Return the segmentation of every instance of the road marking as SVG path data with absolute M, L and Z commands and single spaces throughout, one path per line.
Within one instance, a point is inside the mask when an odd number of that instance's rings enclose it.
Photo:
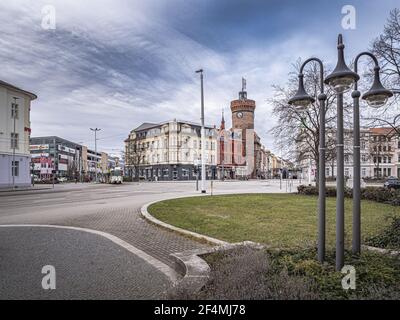
M 73 227 L 69 226 L 47 225 L 26 224 L 16 225 L 11 224 L 9 225 L 0 225 L 0 228 L 14 228 L 23 227 L 54 228 L 72 230 L 85 232 L 98 235 L 104 237 L 127 250 L 145 261 L 166 275 L 174 284 L 177 283 L 179 278 L 177 272 L 162 262 L 149 255 L 143 251 L 135 247 L 121 239 L 111 234 L 100 231 L 85 228 Z

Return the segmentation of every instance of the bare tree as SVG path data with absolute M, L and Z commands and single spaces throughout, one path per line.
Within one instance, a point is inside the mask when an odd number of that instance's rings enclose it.
M 390 89 L 400 89 L 400 9 L 394 8 L 390 13 L 381 35 L 373 41 L 371 50 L 378 58 L 381 68 L 382 80 L 385 86 Z M 365 118 L 370 121 L 370 126 L 384 126 L 393 128 L 399 136 L 400 134 L 400 116 L 399 97 L 395 95 L 396 97 L 376 114 L 377 110 L 374 110 L 374 115 L 369 115 Z
M 276 145 L 284 152 L 288 158 L 294 159 L 298 162 L 308 159 L 313 159 L 318 169 L 319 162 L 319 128 L 320 106 L 317 97 L 320 92 L 319 68 L 317 64 L 311 63 L 304 72 L 305 87 L 308 93 L 317 101 L 309 107 L 306 111 L 299 112 L 287 103 L 290 98 L 294 95 L 297 89 L 298 81 L 297 76 L 301 63 L 300 59 L 294 66 L 295 71 L 289 75 L 289 83 L 287 87 L 273 86 L 275 92 L 274 96 L 270 101 L 273 106 L 273 114 L 277 117 L 278 121 L 277 125 L 272 128 L 270 132 L 274 135 Z M 326 88 L 327 99 L 325 108 L 326 116 L 326 127 L 334 133 L 336 129 L 336 94 L 327 87 Z M 335 140 L 333 135 L 327 141 L 328 150 L 327 157 L 331 161 L 335 157 L 336 151 L 334 148 Z M 348 113 L 349 106 L 345 104 L 345 113 Z M 317 172 L 317 182 L 319 173 Z M 328 73 L 329 69 L 324 71 Z
M 141 165 L 144 164 L 145 156 L 144 151 L 145 149 L 143 145 L 141 144 L 139 139 L 135 138 L 136 139 L 129 139 L 126 147 L 125 158 L 125 164 L 127 168 L 131 169 L 130 174 L 133 179 L 133 175 L 137 181 L 139 178 L 139 170 Z

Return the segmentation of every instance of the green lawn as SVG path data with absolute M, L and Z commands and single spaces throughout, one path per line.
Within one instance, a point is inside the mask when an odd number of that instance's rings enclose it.
M 150 206 L 149 212 L 158 219 L 179 227 L 230 242 L 237 242 L 248 240 L 272 245 L 276 247 L 287 248 L 294 248 L 314 245 L 317 237 L 317 197 L 292 194 L 247 194 L 245 195 L 229 195 L 185 198 L 163 201 Z M 377 234 L 385 228 L 390 222 L 387 218 L 395 215 L 400 217 L 400 208 L 370 201 L 362 201 L 362 239 Z M 327 198 L 327 247 L 333 247 L 335 242 L 335 198 Z M 352 199 L 346 199 L 345 206 L 345 232 L 347 245 L 351 244 L 352 214 Z

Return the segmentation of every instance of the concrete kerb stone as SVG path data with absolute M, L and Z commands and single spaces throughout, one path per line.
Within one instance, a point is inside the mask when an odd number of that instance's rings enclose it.
M 148 207 L 153 204 L 163 201 L 167 200 L 185 198 L 196 196 L 201 196 L 199 195 L 189 195 L 181 197 L 175 197 L 162 200 L 159 200 L 148 203 L 141 207 L 141 213 L 144 218 L 154 224 L 169 230 L 177 232 L 181 234 L 201 240 L 217 246 L 226 245 L 229 243 L 227 242 L 210 237 L 203 235 L 190 231 L 168 224 L 157 219 L 151 215 L 148 211 Z
M 264 246 L 260 244 L 248 241 L 238 243 L 221 245 L 207 249 L 200 249 L 190 250 L 178 253 L 171 254 L 177 264 L 178 271 L 185 276 L 178 282 L 174 285 L 182 290 L 197 293 L 206 285 L 211 271 L 210 267 L 202 257 L 202 256 L 213 253 L 232 250 L 236 248 L 245 246 L 259 250 L 264 248 Z
M 246 241 L 232 244 L 221 240 L 210 237 L 170 225 L 155 218 L 148 211 L 148 207 L 153 204 L 161 201 L 198 196 L 203 196 L 201 195 L 188 195 L 181 197 L 175 197 L 167 199 L 150 202 L 141 207 L 141 213 L 144 218 L 154 224 L 166 229 L 210 243 L 215 246 L 209 248 L 197 249 L 171 254 L 171 257 L 176 261 L 176 271 L 184 276 L 175 286 L 188 291 L 195 293 L 201 290 L 207 282 L 210 274 L 210 267 L 205 260 L 201 258 L 201 256 L 217 252 L 233 250 L 238 247 L 244 246 L 256 249 L 261 249 L 265 247 L 261 244 L 250 241 Z
M 390 255 L 395 257 L 399 257 L 400 259 L 400 251 L 398 251 L 387 249 L 375 247 L 364 245 L 362 247 L 367 250 L 374 252 L 376 252 L 382 254 Z

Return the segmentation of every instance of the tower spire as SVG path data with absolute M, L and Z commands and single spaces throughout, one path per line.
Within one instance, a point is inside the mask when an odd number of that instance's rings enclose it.
M 246 89 L 247 83 L 245 78 L 243 76 L 242 78 L 242 89 L 239 93 L 239 99 L 242 100 L 246 100 L 247 98 L 247 93 Z
M 221 130 L 225 129 L 225 123 L 224 114 L 224 110 L 222 107 L 222 115 L 220 128 Z

